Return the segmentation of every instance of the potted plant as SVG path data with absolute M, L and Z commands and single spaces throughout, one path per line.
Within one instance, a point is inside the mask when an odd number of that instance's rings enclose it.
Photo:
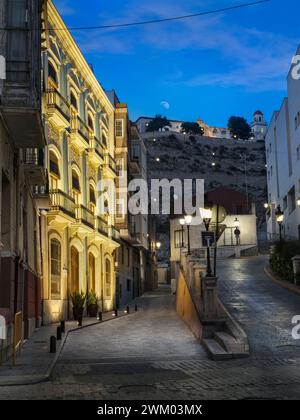
M 94 291 L 91 290 L 88 294 L 87 299 L 87 310 L 90 317 L 97 317 L 99 308 L 99 298 Z
M 80 327 L 82 324 L 82 320 L 83 316 L 84 306 L 86 299 L 86 294 L 81 291 L 80 293 L 78 292 L 71 293 L 70 296 L 72 302 L 73 308 L 73 314 L 74 320 L 77 320 Z

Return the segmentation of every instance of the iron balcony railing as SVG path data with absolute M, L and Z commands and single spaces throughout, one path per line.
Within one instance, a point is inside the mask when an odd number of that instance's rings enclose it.
M 44 165 L 44 149 L 30 148 L 29 149 L 25 149 L 23 152 L 23 163 L 26 165 L 35 166 L 39 166 L 43 167 Z
M 105 156 L 105 163 L 111 170 L 117 174 L 117 168 L 115 159 L 108 153 L 106 153 Z
M 106 236 L 108 236 L 108 226 L 106 221 L 99 216 L 96 216 L 96 228 L 98 232 L 105 235 Z
M 118 229 L 117 229 L 113 226 L 111 226 L 110 229 L 110 234 L 111 238 L 118 241 L 119 239 L 120 241 L 120 233 Z
M 72 217 L 75 218 L 75 213 L 76 206 L 75 201 L 72 197 L 60 190 L 51 190 L 50 193 L 50 197 L 52 206 L 54 209 L 62 211 Z
M 82 205 L 77 205 L 75 209 L 76 220 L 94 229 L 95 225 L 95 217 L 92 211 L 89 210 L 89 209 Z
M 47 90 L 47 104 L 49 108 L 54 108 L 60 111 L 64 118 L 68 121 L 70 121 L 70 107 L 66 99 L 55 89 L 51 89 Z
M 104 158 L 105 152 L 105 150 L 103 146 L 96 137 L 92 134 L 90 134 L 90 148 L 95 150 L 96 153 L 102 158 Z
M 89 144 L 89 130 L 87 126 L 83 120 L 78 116 L 74 116 L 76 117 L 72 117 L 71 122 L 71 132 L 74 133 L 79 133 L 86 143 Z

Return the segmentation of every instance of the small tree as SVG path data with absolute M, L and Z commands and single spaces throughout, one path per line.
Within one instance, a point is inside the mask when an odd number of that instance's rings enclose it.
M 189 134 L 200 135 L 202 136 L 204 132 L 203 128 L 197 123 L 195 122 L 184 122 L 183 124 L 182 122 L 181 128 L 182 132 L 188 133 Z
M 231 133 L 232 137 L 236 138 L 245 139 L 249 139 L 251 135 L 251 130 L 250 126 L 244 117 L 232 116 L 231 118 L 230 116 L 228 123 L 228 127 Z
M 168 119 L 165 117 L 161 115 L 156 115 L 150 122 L 148 126 L 146 131 L 149 132 L 159 131 L 163 129 L 164 127 L 171 126 L 171 125 Z

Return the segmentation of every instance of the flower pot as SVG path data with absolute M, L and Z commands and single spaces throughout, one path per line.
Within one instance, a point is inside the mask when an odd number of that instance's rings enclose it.
M 98 304 L 89 304 L 88 307 L 88 313 L 90 317 L 97 317 L 98 313 Z

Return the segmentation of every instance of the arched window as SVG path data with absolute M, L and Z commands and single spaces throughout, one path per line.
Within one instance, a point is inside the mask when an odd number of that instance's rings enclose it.
M 74 200 L 77 205 L 79 204 L 80 190 L 80 182 L 79 177 L 76 171 L 74 170 L 72 170 L 72 195 Z
M 73 107 L 74 108 L 76 109 L 74 110 L 78 110 L 78 105 L 77 100 L 74 93 L 72 92 L 71 91 L 70 98 L 70 102 Z
M 107 298 L 110 298 L 111 296 L 111 289 L 112 283 L 111 274 L 112 276 L 111 269 L 111 263 L 109 259 L 106 259 L 105 262 L 105 294 Z
M 48 75 L 50 79 L 51 77 L 51 80 L 57 87 L 58 83 L 57 72 L 52 63 L 49 60 L 48 65 Z
M 88 126 L 93 132 L 94 130 L 94 126 L 92 117 L 89 115 L 88 116 Z
M 50 273 L 51 279 L 51 299 L 61 299 L 61 246 L 60 242 L 56 239 L 51 239 L 50 248 L 50 265 L 51 275 Z
M 96 197 L 95 190 L 93 186 L 94 185 L 90 185 L 89 192 L 90 198 L 90 202 L 89 206 L 91 211 L 95 214 L 96 206 Z
M 54 151 L 50 151 L 49 158 L 50 185 L 50 189 L 53 190 L 57 190 L 58 188 L 58 180 L 60 179 L 60 175 L 59 164 L 57 156 L 52 152 Z

